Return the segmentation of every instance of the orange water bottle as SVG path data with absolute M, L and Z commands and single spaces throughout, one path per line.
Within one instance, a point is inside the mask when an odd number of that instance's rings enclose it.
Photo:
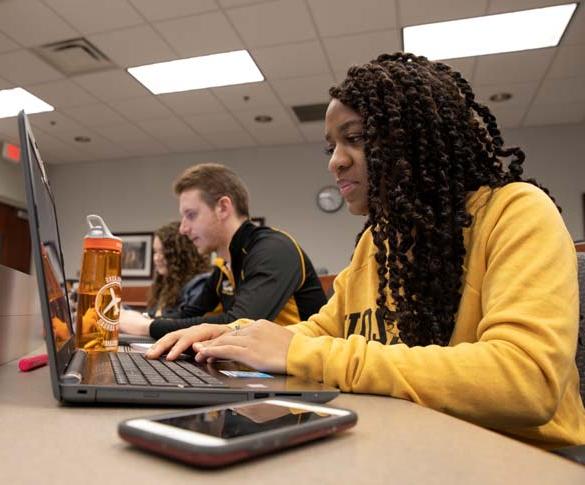
M 121 259 L 122 243 L 121 239 L 113 236 L 101 217 L 96 215 L 87 215 L 87 221 L 90 228 L 84 239 L 82 264 L 78 292 L 76 335 L 76 344 L 78 348 L 90 351 L 117 351 L 118 343 L 121 296 Z

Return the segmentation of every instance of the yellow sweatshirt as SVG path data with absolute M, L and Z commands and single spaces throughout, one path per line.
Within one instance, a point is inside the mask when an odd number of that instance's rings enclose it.
M 513 183 L 494 191 L 484 188 L 470 195 L 467 208 L 474 217 L 473 225 L 464 231 L 466 254 L 464 268 L 462 296 L 451 341 L 447 348 L 436 345 L 409 347 L 399 341 L 395 326 L 378 323 L 375 315 L 378 281 L 374 256 L 376 251 L 370 231 L 364 233 L 355 250 L 351 264 L 336 277 L 332 299 L 307 321 L 286 327 L 297 334 L 292 339 L 287 358 L 287 373 L 324 382 L 348 392 L 380 394 L 406 399 L 545 448 L 585 443 L 585 411 L 579 395 L 579 382 L 575 359 L 579 312 L 576 257 L 572 241 L 554 204 L 541 190 L 527 183 Z

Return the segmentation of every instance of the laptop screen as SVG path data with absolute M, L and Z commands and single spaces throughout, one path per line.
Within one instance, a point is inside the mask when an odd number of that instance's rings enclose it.
M 40 302 L 44 320 L 48 351 L 55 356 L 59 375 L 67 363 L 73 347 L 73 332 L 67 295 L 63 260 L 58 228 L 55 205 L 43 161 L 41 160 L 35 140 L 25 115 L 22 112 L 19 116 L 20 139 L 22 150 L 22 161 L 25 178 L 30 227 L 33 252 L 38 281 Z

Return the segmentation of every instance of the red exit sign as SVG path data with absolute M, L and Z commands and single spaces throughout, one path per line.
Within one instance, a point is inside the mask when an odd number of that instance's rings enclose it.
M 15 163 L 19 163 L 20 159 L 21 151 L 19 146 L 17 145 L 6 142 L 4 142 L 2 146 L 2 157 L 6 160 Z

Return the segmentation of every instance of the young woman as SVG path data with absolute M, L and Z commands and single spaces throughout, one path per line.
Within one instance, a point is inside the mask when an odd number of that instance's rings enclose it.
M 585 443 L 585 411 L 579 395 L 575 353 L 579 317 L 575 250 L 554 201 L 535 181 L 522 179 L 524 154 L 519 148 L 506 148 L 495 120 L 489 109 L 477 102 L 466 79 L 446 65 L 408 54 L 383 55 L 368 64 L 350 68 L 343 84 L 330 90 L 331 99 L 326 116 L 326 135 L 330 169 L 352 214 L 368 216 L 365 228 L 359 236 L 350 265 L 336 278 L 332 300 L 307 321 L 283 328 L 266 321 L 234 323 L 230 332 L 218 326 L 203 326 L 171 334 L 159 341 L 148 356 L 156 357 L 170 347 L 169 359 L 191 345 L 197 352 L 197 361 L 219 358 L 234 359 L 261 370 L 291 374 L 325 382 L 348 392 L 381 394 L 413 401 L 545 448 Z
M 187 305 L 198 297 L 209 275 L 210 267 L 209 256 L 201 256 L 189 238 L 179 233 L 179 222 L 173 222 L 158 229 L 155 233 L 153 244 L 153 261 L 156 275 L 150 291 L 150 295 L 147 312 L 151 317 L 162 316 L 170 318 L 180 315 L 182 306 Z

